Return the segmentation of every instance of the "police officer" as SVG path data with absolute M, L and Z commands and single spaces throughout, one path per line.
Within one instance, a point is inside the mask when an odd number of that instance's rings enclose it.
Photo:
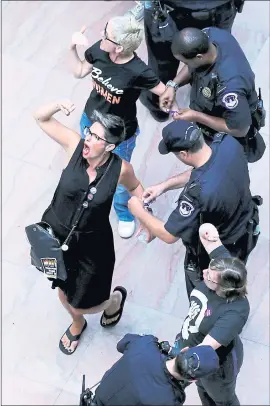
M 211 346 L 197 346 L 177 355 L 173 358 L 167 355 L 168 349 L 163 349 L 165 343 L 159 343 L 157 338 L 151 335 L 126 334 L 117 345 L 117 350 L 124 355 L 106 372 L 101 381 L 99 386 L 96 390 L 94 400 L 88 404 L 99 406 L 109 406 L 150 405 L 171 406 L 182 405 L 185 401 L 185 395 L 184 388 L 188 383 L 218 371 L 219 365 L 218 356 Z M 165 346 L 170 348 L 169 343 Z
M 237 11 L 241 12 L 244 4 L 244 0 L 161 0 L 160 3 L 163 9 L 165 5 L 174 9 L 169 14 L 179 31 L 187 27 L 195 27 L 201 29 L 212 26 L 215 26 L 229 31 L 230 33 Z M 159 2 L 151 1 L 145 1 L 145 8 L 144 18 L 145 26 L 145 35 L 148 53 L 148 64 L 162 81 L 164 83 L 176 76 L 179 65 L 179 61 L 175 59 L 170 49 L 171 38 L 168 38 L 168 44 L 167 49 L 159 46 L 154 37 L 155 29 L 153 25 L 153 11 Z M 169 115 L 159 110 L 158 97 L 148 92 L 143 92 L 140 98 L 141 102 L 149 109 L 152 116 L 158 121 L 166 121 Z
M 167 89 L 160 99 L 161 106 L 170 108 L 177 89 L 187 83 L 191 84 L 190 109 L 183 109 L 173 118 L 197 122 L 206 137 L 210 140 L 216 132 L 225 132 L 237 138 L 244 147 L 248 138 L 256 132 L 261 126 L 258 108 L 258 98 L 255 88 L 254 74 L 243 52 L 235 38 L 229 32 L 213 27 L 202 30 L 195 28 L 187 28 L 175 34 L 172 45 L 172 51 L 175 57 L 186 64 L 172 82 L 167 82 Z
M 143 197 L 145 203 L 149 203 L 168 190 L 184 188 L 179 197 L 177 206 L 165 224 L 144 209 L 144 203 L 138 199 L 130 198 L 129 203 L 130 210 L 153 235 L 170 244 L 181 238 L 186 248 L 185 267 L 186 284 L 188 297 L 196 284 L 202 277 L 201 271 L 208 266 L 209 261 L 208 256 L 198 240 L 198 231 L 201 223 L 208 222 L 217 227 L 222 242 L 232 255 L 246 262 L 250 253 L 256 245 L 259 233 L 258 225 L 259 221 L 257 205 L 251 195 L 249 186 L 250 182 L 247 162 L 242 147 L 234 138 L 224 133 L 217 133 L 214 137 L 211 146 L 207 145 L 200 129 L 193 123 L 186 121 L 174 121 L 167 125 L 162 132 L 163 139 L 159 145 L 159 152 L 164 155 L 172 151 L 176 157 L 185 164 L 194 168 L 175 176 L 157 185 L 145 189 Z

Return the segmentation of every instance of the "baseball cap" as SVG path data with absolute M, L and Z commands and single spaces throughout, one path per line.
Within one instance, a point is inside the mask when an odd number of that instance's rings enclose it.
M 197 142 L 201 135 L 201 131 L 197 125 L 189 121 L 182 120 L 178 120 L 170 123 L 162 129 L 162 138 L 163 138 L 160 142 L 158 147 L 160 154 L 164 155 L 170 152 L 178 152 L 182 150 L 187 150 L 193 146 Z
M 215 350 L 210 346 L 198 346 L 190 348 L 185 352 L 180 354 L 182 355 L 186 365 L 185 364 L 186 368 L 185 368 L 187 375 L 193 379 L 199 379 L 207 375 L 214 373 L 219 367 L 219 358 Z

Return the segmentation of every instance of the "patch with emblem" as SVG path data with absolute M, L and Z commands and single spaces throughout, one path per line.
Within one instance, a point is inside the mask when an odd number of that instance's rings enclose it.
M 202 89 L 202 93 L 205 98 L 210 98 L 211 96 L 211 91 L 209 87 L 205 87 Z
M 56 279 L 57 277 L 57 262 L 56 258 L 40 258 L 44 274 L 47 278 L 51 278 Z
M 226 108 L 230 109 L 234 109 L 238 104 L 238 95 L 235 93 L 227 93 L 227 94 L 223 96 L 222 101 L 226 107 Z
M 182 216 L 187 217 L 191 215 L 194 210 L 194 207 L 190 202 L 183 200 L 180 203 L 179 207 L 179 211 Z

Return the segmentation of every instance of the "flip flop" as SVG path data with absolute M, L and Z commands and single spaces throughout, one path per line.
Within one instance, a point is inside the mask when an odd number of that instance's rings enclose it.
M 105 310 L 103 313 L 100 320 L 100 325 L 104 328 L 114 327 L 120 320 L 122 316 L 124 306 L 127 296 L 127 292 L 125 288 L 121 286 L 116 286 L 113 292 L 118 291 L 122 294 L 122 298 L 119 310 L 113 314 L 111 315 L 106 315 Z M 103 320 L 105 319 L 106 321 L 116 317 L 117 316 L 119 316 L 118 319 L 109 324 L 103 324 Z
M 71 350 L 70 352 L 70 347 L 69 348 L 65 348 L 64 344 L 62 343 L 62 339 L 65 334 L 70 341 L 70 344 L 75 341 L 79 341 L 80 338 L 87 326 L 87 322 L 85 319 L 85 323 L 80 334 L 73 336 L 70 331 L 70 327 L 72 326 L 72 323 L 69 327 L 65 332 L 61 338 L 59 342 L 59 347 L 62 352 L 67 355 L 70 355 L 74 353 L 78 346 L 78 344 L 73 351 Z

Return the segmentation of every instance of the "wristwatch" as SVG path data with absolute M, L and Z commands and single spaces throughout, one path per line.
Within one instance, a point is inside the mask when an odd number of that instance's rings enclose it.
M 172 347 L 171 346 L 168 341 L 162 341 L 158 343 L 160 350 L 163 354 L 168 355 L 169 355 Z
M 170 87 L 174 88 L 175 91 L 177 91 L 179 87 L 179 86 L 178 84 L 171 80 L 170 80 L 166 83 L 166 87 Z

